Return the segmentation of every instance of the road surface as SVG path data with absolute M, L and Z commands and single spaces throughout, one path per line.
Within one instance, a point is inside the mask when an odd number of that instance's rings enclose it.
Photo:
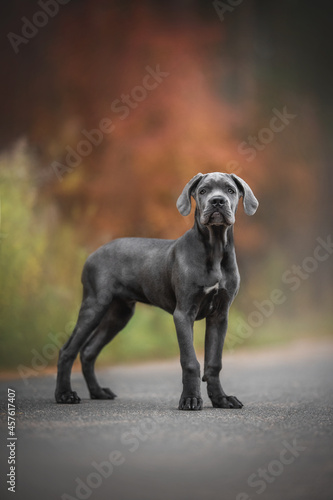
M 240 410 L 212 409 L 206 394 L 203 382 L 204 407 L 202 412 L 181 412 L 176 409 L 182 385 L 179 361 L 164 362 L 135 366 L 124 366 L 101 370 L 98 374 L 103 386 L 109 386 L 119 397 L 113 401 L 90 401 L 80 373 L 73 373 L 73 387 L 83 399 L 80 405 L 56 405 L 53 398 L 55 375 L 29 379 L 28 386 L 21 379 L 1 381 L 1 499 L 32 500 L 88 499 L 109 500 L 230 500 L 333 500 L 333 459 L 332 454 L 333 434 L 333 370 L 332 365 L 333 343 L 328 340 L 319 342 L 301 342 L 272 350 L 246 352 L 226 355 L 224 361 L 223 384 L 227 393 L 235 395 L 246 405 Z M 15 440 L 8 440 L 7 417 L 7 388 L 15 390 L 16 425 Z M 15 494 L 7 490 L 5 474 L 9 473 L 8 457 L 15 458 Z

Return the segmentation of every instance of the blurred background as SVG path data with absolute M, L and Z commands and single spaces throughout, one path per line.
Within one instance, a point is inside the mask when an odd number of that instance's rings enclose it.
M 58 349 L 73 330 L 81 299 L 80 275 L 85 259 L 94 250 L 111 239 L 124 236 L 177 238 L 193 225 L 193 213 L 185 219 L 177 211 L 175 203 L 186 182 L 198 172 L 234 172 L 249 183 L 261 204 L 255 217 L 248 218 L 239 205 L 235 233 L 238 260 L 242 281 L 241 290 L 232 308 L 226 350 L 280 344 L 291 339 L 332 335 L 332 161 L 333 105 L 332 32 L 332 7 L 330 2 L 254 0 L 233 1 L 171 0 L 150 1 L 100 0 L 42 1 L 14 0 L 1 6 L 1 58 L 2 64 L 0 130 L 0 242 L 1 368 L 15 370 L 25 378 L 55 367 Z M 100 364 L 164 358 L 177 355 L 178 349 L 171 315 L 140 304 L 130 324 L 100 356 Z M 203 349 L 203 323 L 196 325 L 195 341 L 198 350 Z

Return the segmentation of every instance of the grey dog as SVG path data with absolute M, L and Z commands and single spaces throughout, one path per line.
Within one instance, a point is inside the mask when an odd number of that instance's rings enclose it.
M 139 238 L 120 238 L 102 246 L 87 258 L 82 274 L 83 298 L 76 326 L 71 336 L 62 348 L 59 355 L 57 384 L 55 398 L 58 403 L 80 403 L 80 397 L 71 389 L 70 378 L 73 363 L 80 350 L 83 373 L 92 399 L 112 399 L 116 396 L 112 391 L 99 385 L 94 372 L 95 361 L 102 348 L 122 330 L 133 315 L 136 301 L 157 306 L 173 315 L 180 351 L 183 388 L 179 403 L 179 410 L 202 410 L 202 401 L 200 387 L 200 367 L 193 345 L 193 322 L 206 317 L 205 353 L 203 381 L 207 381 L 207 390 L 213 406 L 219 408 L 242 408 L 242 403 L 234 396 L 227 396 L 222 388 L 219 377 L 222 366 L 222 351 L 227 329 L 229 308 L 239 289 L 240 279 L 236 260 L 233 236 L 233 227 L 238 201 L 242 197 L 245 214 L 252 215 L 257 211 L 258 202 L 248 184 L 237 175 L 216 172 L 205 174 L 199 173 L 188 182 L 177 201 L 177 207 L 181 215 L 186 216 L 191 212 L 191 197 L 196 201 L 195 219 L 194 226 L 178 239 L 174 240 Z

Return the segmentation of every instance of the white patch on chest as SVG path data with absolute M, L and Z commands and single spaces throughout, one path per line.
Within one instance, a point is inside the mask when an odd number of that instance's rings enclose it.
M 209 294 L 210 292 L 215 291 L 217 292 L 219 288 L 219 283 L 218 281 L 215 285 L 208 287 L 204 287 L 204 292 L 205 294 Z

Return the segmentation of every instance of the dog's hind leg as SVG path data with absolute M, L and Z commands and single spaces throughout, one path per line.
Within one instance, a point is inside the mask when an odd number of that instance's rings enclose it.
M 83 374 L 85 378 L 90 394 L 91 399 L 114 399 L 116 396 L 110 389 L 101 387 L 96 379 L 94 367 L 96 359 L 103 347 L 113 339 L 126 325 L 134 313 L 135 303 L 129 303 L 117 298 L 114 298 L 106 314 L 100 324 L 88 339 L 81 349 L 80 354 Z
M 55 398 L 58 403 L 67 403 L 71 404 L 80 402 L 80 399 L 75 391 L 71 390 L 70 378 L 72 366 L 81 348 L 94 330 L 100 323 L 110 306 L 112 295 L 109 290 L 96 292 L 94 287 L 87 283 L 84 289 L 84 295 L 76 325 L 71 336 L 65 344 L 60 350 L 58 364 L 58 369 L 57 382 L 55 394 Z

